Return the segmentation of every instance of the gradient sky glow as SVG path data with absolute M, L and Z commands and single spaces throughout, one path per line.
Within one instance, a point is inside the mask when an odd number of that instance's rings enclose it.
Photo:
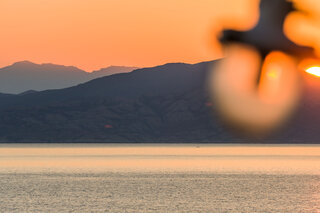
M 55 64 L 72 65 L 90 71 L 111 65 L 123 65 L 144 67 L 157 65 L 169 62 L 183 62 L 194 63 L 221 57 L 221 53 L 214 39 L 215 33 L 219 28 L 219 24 L 223 18 L 230 24 L 243 29 L 253 25 L 257 16 L 255 8 L 259 2 L 255 0 L 158 0 L 143 0 L 0 0 L 0 68 L 17 61 L 28 60 L 38 63 L 50 62 Z M 316 0 L 307 0 L 316 4 Z

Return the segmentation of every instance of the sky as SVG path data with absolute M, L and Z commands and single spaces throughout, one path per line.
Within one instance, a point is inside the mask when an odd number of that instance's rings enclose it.
M 170 62 L 179 62 L 194 63 L 221 58 L 222 54 L 216 39 L 222 23 L 229 27 L 235 27 L 239 29 L 247 29 L 254 25 L 258 17 L 257 8 L 259 2 L 255 0 L 174 0 L 78 0 L 0 0 L 0 67 L 9 65 L 17 61 L 28 60 L 37 63 L 51 63 L 76 66 L 87 71 L 91 71 L 112 65 L 118 65 L 144 67 L 153 66 Z M 293 39 L 299 42 L 306 42 L 297 27 L 292 27 L 292 23 L 287 27 L 291 34 Z M 302 4 L 306 8 L 320 11 L 320 0 L 304 0 Z M 319 33 L 308 36 L 313 38 L 320 33 L 320 25 L 312 24 L 306 30 Z M 295 16 L 292 21 L 296 23 Z M 316 45 L 313 41 L 312 45 Z

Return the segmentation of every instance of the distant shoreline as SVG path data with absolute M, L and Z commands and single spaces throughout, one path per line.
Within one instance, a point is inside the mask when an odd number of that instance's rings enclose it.
M 96 147 L 102 146 L 100 147 L 107 146 L 130 146 L 134 147 L 141 146 L 160 147 L 165 146 L 170 146 L 174 147 L 179 146 L 188 146 L 192 147 L 196 146 L 203 147 L 209 146 L 207 147 L 218 146 L 216 147 L 223 146 L 237 146 L 235 147 L 242 146 L 256 146 L 260 147 L 277 146 L 281 147 L 282 146 L 320 146 L 320 142 L 318 143 L 239 143 L 203 143 L 162 143 L 164 142 L 158 143 L 142 143 L 144 142 L 139 143 L 135 142 L 129 143 L 128 142 L 122 143 L 108 143 L 102 142 L 98 143 L 96 142 L 92 143 L 86 142 L 79 142 L 75 143 L 69 142 L 56 142 L 52 143 L 48 142 L 18 142 L 14 143 L 0 143 L 0 147 L 21 146 L 25 145 L 29 147 L 30 146 L 56 146 L 60 146 L 62 145 L 69 146 L 67 145 L 79 147 L 86 146 L 98 146 Z

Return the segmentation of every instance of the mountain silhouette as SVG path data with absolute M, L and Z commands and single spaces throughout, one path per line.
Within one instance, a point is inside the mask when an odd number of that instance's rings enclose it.
M 207 105 L 206 87 L 204 83 L 211 63 L 206 62 L 194 65 L 179 63 L 171 64 L 150 68 L 139 69 L 132 72 L 113 75 L 96 79 L 70 88 L 55 90 L 50 90 L 22 95 L 16 95 L 0 98 L 0 105 L 0 131 L 0 141 L 5 142 L 129 142 L 175 141 L 181 140 L 186 131 L 195 133 L 195 137 L 190 137 L 187 141 L 198 140 L 199 135 L 204 141 L 208 136 L 200 133 L 214 125 L 208 117 L 212 110 Z
M 180 143 L 238 143 L 243 142 L 266 143 L 319 143 L 320 133 L 317 129 L 320 124 L 320 114 L 317 110 L 320 102 L 317 93 L 319 91 L 307 87 L 296 116 L 289 122 L 287 126 L 277 133 L 267 138 L 261 139 L 245 139 L 233 134 L 223 126 L 215 109 L 215 103 L 211 101 L 207 85 L 208 76 L 215 66 L 217 61 L 194 64 L 174 63 L 150 68 L 138 69 L 132 72 L 112 75 L 92 80 L 86 83 L 64 89 L 49 90 L 18 95 L 0 95 L 0 142 L 81 142 L 85 143 L 96 142 L 126 143 L 130 142 L 139 143 L 145 142 Z
M 90 73 L 90 78 L 93 79 L 98 78 L 115 74 L 123 73 L 127 73 L 132 71 L 136 69 L 138 69 L 138 67 L 134 67 L 118 66 L 110 66 L 110 67 L 99 69 L 101 70 L 92 71 L 94 72 Z
M 27 90 L 27 91 L 17 94 L 20 95 L 25 95 L 35 93 L 39 91 L 33 90 Z
M 101 77 L 118 73 L 126 72 L 130 72 L 137 68 L 133 67 L 129 67 L 113 66 L 89 73 L 75 67 L 71 66 L 66 66 L 50 64 L 37 64 L 27 61 L 21 61 L 0 69 L 0 92 L 5 93 L 9 93 L 16 94 L 21 93 L 32 90 L 39 91 L 50 89 L 58 89 L 65 88 L 89 81 L 95 78 Z

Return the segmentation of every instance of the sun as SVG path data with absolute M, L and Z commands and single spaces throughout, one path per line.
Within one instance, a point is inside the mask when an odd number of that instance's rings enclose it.
M 306 72 L 315 76 L 320 77 L 320 66 L 315 66 L 311 67 L 307 69 L 306 68 Z

